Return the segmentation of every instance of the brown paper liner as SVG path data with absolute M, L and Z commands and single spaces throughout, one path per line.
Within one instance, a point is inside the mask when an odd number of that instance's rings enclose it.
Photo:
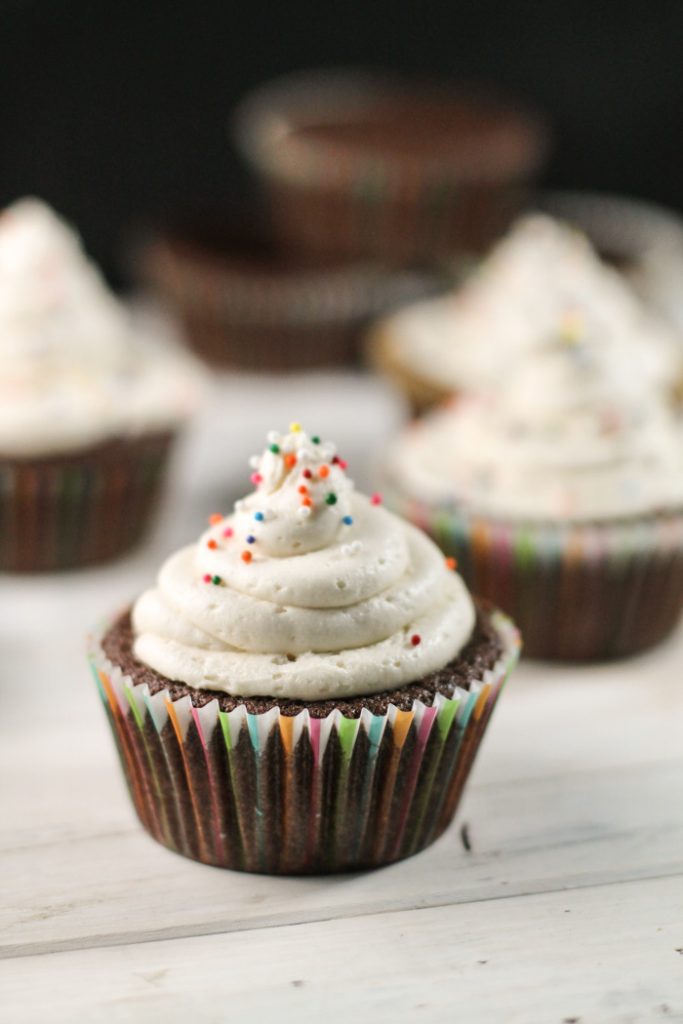
M 106 442 L 70 455 L 0 459 L 0 570 L 8 572 L 38 572 L 75 568 L 109 560 L 129 550 L 144 534 L 158 502 L 173 437 L 171 432 Z

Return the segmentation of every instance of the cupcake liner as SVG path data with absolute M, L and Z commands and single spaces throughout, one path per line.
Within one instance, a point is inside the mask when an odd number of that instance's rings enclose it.
M 457 688 L 451 699 L 437 694 L 431 708 L 417 700 L 409 712 L 390 706 L 385 715 L 374 715 L 364 708 L 359 718 L 346 718 L 337 710 L 323 718 L 312 717 L 307 710 L 288 717 L 276 709 L 253 715 L 242 706 L 224 713 L 215 699 L 198 710 L 187 696 L 172 701 L 167 690 L 151 695 L 146 684 L 135 685 L 101 650 L 101 632 L 90 644 L 90 663 L 114 736 L 133 804 L 145 829 L 165 847 L 205 863 L 238 870 L 276 874 L 324 873 L 374 867 L 407 857 L 433 842 L 450 822 L 500 691 L 519 654 L 519 636 L 512 622 L 496 611 L 492 618 L 503 642 L 503 653 L 496 664 L 466 690 Z
M 240 268 L 195 246 L 168 237 L 147 246 L 140 254 L 138 271 L 174 308 L 184 324 L 190 344 L 209 362 L 219 365 L 231 365 L 251 369 L 290 369 L 356 362 L 362 330 L 371 319 L 402 304 L 440 292 L 449 282 L 446 275 L 411 272 L 395 272 L 368 265 L 344 265 L 327 269 L 283 265 L 281 270 L 260 271 L 258 262 L 253 269 Z
M 399 200 L 379 189 L 370 190 L 351 183 L 347 192 L 334 192 L 326 181 L 325 187 L 308 189 L 285 180 L 263 177 L 266 199 L 274 231 L 283 248 L 325 260 L 340 259 L 377 259 L 393 266 L 430 266 L 445 260 L 457 267 L 465 266 L 475 257 L 483 253 L 506 232 L 516 217 L 529 203 L 531 192 L 526 183 L 517 182 L 489 184 L 426 185 Z
M 158 500 L 173 436 L 166 433 L 112 441 L 69 455 L 0 459 L 0 570 L 8 572 L 38 572 L 73 568 L 106 561 L 123 553 L 136 543 L 145 531 Z
M 429 262 L 442 258 L 465 258 L 484 249 L 505 230 L 526 199 L 527 185 L 541 164 L 547 147 L 545 133 L 535 115 L 506 103 L 506 117 L 514 121 L 516 136 L 488 159 L 478 152 L 476 161 L 433 154 L 383 151 L 377 146 L 345 147 L 333 139 L 312 138 L 296 130 L 301 126 L 345 121 L 351 115 L 388 98 L 398 103 L 407 94 L 405 85 L 376 75 L 325 72 L 287 76 L 256 90 L 241 103 L 235 119 L 236 141 L 264 184 L 275 229 L 286 248 L 329 258 L 380 258 L 394 264 Z M 428 91 L 436 103 L 453 100 L 448 92 L 434 88 Z M 471 96 L 471 103 L 491 103 L 491 98 Z
M 411 499 L 390 485 L 384 493 L 388 505 L 428 533 L 447 555 L 454 556 L 470 589 L 504 609 L 518 624 L 524 638 L 524 655 L 537 658 L 579 661 L 627 656 L 662 641 L 677 626 L 683 607 L 683 512 L 601 522 L 507 522 L 477 515 L 452 505 L 437 505 Z

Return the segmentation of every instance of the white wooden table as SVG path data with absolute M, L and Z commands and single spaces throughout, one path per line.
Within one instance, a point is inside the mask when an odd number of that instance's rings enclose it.
M 117 566 L 48 578 L 6 578 L 0 581 L 0 948 L 0 1020 L 10 1022 L 224 1022 L 256 1019 L 294 1021 L 444 1021 L 534 1024 L 683 1021 L 683 630 L 660 650 L 626 662 L 583 669 L 524 665 L 513 676 L 492 723 L 456 822 L 431 850 L 376 873 L 309 879 L 282 879 L 228 873 L 185 860 L 156 845 L 137 824 L 122 781 L 105 718 L 85 665 L 83 636 L 89 625 L 136 594 L 151 578 L 166 553 L 197 535 L 206 515 L 245 489 L 247 455 L 259 448 L 265 429 L 296 419 L 338 440 L 362 486 L 371 485 L 370 447 L 393 432 L 403 411 L 375 382 L 350 376 L 261 381 L 246 379 L 220 382 L 181 454 L 172 490 L 172 504 L 147 546 Z M 461 829 L 467 822 L 471 849 L 464 848 Z

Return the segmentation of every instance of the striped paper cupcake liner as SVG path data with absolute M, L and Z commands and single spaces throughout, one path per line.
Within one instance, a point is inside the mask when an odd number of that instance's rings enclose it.
M 151 695 L 146 684 L 137 685 L 108 660 L 97 637 L 90 645 L 90 663 L 115 739 L 133 804 L 144 827 L 161 844 L 183 855 L 216 866 L 245 871 L 278 874 L 327 873 L 379 866 L 410 856 L 433 842 L 450 823 L 488 722 L 505 681 L 519 654 L 519 636 L 513 624 L 499 612 L 492 618 L 504 644 L 500 660 L 467 690 L 456 689 L 451 699 L 437 695 L 431 708 L 417 700 L 409 712 L 390 706 L 386 714 L 377 716 L 364 709 L 359 718 L 345 718 L 337 709 L 324 718 L 313 718 L 307 710 L 288 717 L 277 708 L 261 714 L 249 714 L 243 706 L 228 712 L 220 711 L 216 700 L 196 709 L 188 696 L 172 701 L 167 690 Z
M 141 538 L 155 509 L 161 490 L 173 435 L 166 433 L 103 443 L 75 454 L 16 459 L 0 459 L 0 572 L 41 572 L 75 568 L 109 560 L 127 551 Z
M 524 655 L 537 658 L 582 661 L 621 657 L 644 650 L 663 640 L 676 627 L 683 609 L 683 511 L 601 522 L 506 522 L 478 516 L 454 505 L 435 505 L 415 500 L 390 486 L 384 490 L 387 504 L 429 534 L 447 555 L 457 558 L 459 571 L 473 591 L 502 608 L 516 620 L 524 637 Z

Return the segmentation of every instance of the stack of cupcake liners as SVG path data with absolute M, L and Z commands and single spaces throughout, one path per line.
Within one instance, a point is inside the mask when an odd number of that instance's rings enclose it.
M 539 117 L 522 106 L 490 95 L 356 71 L 303 72 L 281 77 L 254 90 L 240 103 L 234 119 L 237 144 L 262 187 L 277 236 L 285 247 L 326 258 L 379 259 L 395 266 L 415 264 L 431 265 L 441 260 L 461 260 L 485 249 L 504 230 L 527 199 L 530 185 L 547 153 L 547 133 Z M 404 133 L 415 138 L 412 152 L 396 152 L 373 139 L 372 115 L 391 106 L 402 106 Z M 451 121 L 456 144 L 448 154 L 423 151 L 415 123 L 428 110 L 440 111 L 443 122 Z M 466 110 L 486 123 L 489 118 L 498 119 L 497 132 L 483 130 L 483 145 L 495 150 L 498 159 L 472 161 L 472 140 L 465 131 L 458 137 L 458 118 Z M 356 117 L 361 125 L 367 120 L 365 146 L 344 145 L 345 130 Z M 328 127 L 331 138 L 306 135 L 307 127 Z
M 137 684 L 109 661 L 100 645 L 104 630 L 90 640 L 90 663 L 116 742 L 132 801 L 143 825 L 155 839 L 172 850 L 209 864 L 245 871 L 284 874 L 324 873 L 374 867 L 407 857 L 432 843 L 450 823 L 497 699 L 519 653 L 520 641 L 515 625 L 497 611 L 491 619 L 504 644 L 497 663 L 466 689 L 458 688 L 450 699 L 437 693 L 432 707 L 416 700 L 409 712 L 390 705 L 386 714 L 374 715 L 364 708 L 359 718 L 345 718 L 338 709 L 319 719 L 307 709 L 291 717 L 277 709 L 251 715 L 243 705 L 229 712 L 220 711 L 216 700 L 195 708 L 188 696 L 173 700 L 167 690 L 151 695 L 147 684 Z

